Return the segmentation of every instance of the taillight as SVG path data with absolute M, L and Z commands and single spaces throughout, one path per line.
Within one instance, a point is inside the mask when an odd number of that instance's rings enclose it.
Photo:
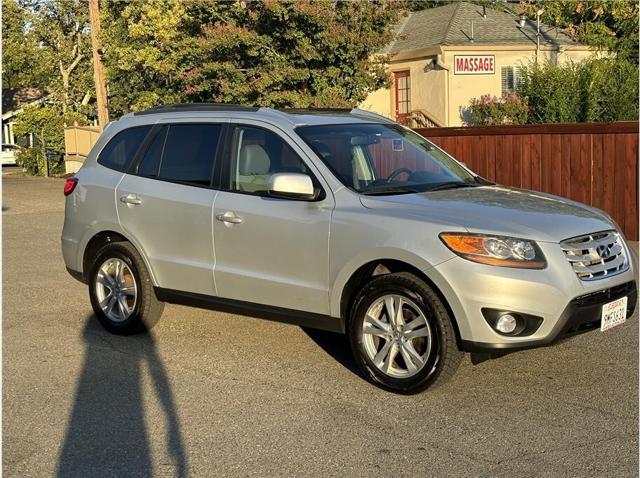
M 75 177 L 71 177 L 66 180 L 64 187 L 64 195 L 67 196 L 71 194 L 74 190 L 76 186 L 78 183 L 78 179 Z

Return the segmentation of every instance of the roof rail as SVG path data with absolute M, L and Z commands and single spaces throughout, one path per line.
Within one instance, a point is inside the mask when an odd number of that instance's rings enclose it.
M 236 104 L 212 103 L 178 103 L 176 104 L 171 104 L 154 107 L 152 108 L 134 113 L 135 116 L 170 112 L 188 112 L 211 111 L 242 111 L 253 112 L 257 111 L 261 108 Z
M 314 108 L 312 107 L 308 108 L 304 108 L 287 107 L 277 110 L 288 114 L 319 114 L 342 113 L 350 113 L 352 109 L 348 108 Z
M 385 116 L 375 113 L 371 111 L 358 108 L 354 108 L 350 110 L 350 114 L 366 118 L 374 119 L 388 123 L 394 123 L 393 120 Z
M 275 111 L 290 114 L 334 114 L 339 113 L 345 115 L 357 116 L 361 118 L 366 118 L 384 122 L 387 123 L 394 123 L 394 121 L 387 117 L 370 111 L 358 108 L 284 108 Z

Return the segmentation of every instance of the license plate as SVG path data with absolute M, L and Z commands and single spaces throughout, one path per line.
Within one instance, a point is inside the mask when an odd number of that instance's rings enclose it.
M 627 304 L 628 298 L 624 297 L 617 300 L 604 305 L 603 305 L 602 309 L 601 326 L 600 330 L 604 332 L 625 322 L 626 320 Z

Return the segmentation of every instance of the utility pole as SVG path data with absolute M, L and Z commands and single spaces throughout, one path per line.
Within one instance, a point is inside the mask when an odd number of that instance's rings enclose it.
M 535 60 L 537 64 L 539 56 L 540 48 L 540 18 L 543 13 L 544 13 L 544 9 L 539 9 L 536 13 L 536 22 L 537 26 L 536 41 L 536 53 Z
M 91 34 L 92 52 L 97 104 L 99 128 L 104 129 L 109 122 L 109 118 L 107 106 L 107 98 L 101 47 L 100 44 L 100 27 L 99 0 L 89 0 L 89 10 L 91 29 Z

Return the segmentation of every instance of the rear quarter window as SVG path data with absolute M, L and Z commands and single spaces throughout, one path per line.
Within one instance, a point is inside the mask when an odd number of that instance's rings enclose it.
M 114 136 L 107 144 L 100 153 L 98 157 L 97 162 L 103 166 L 123 172 L 127 170 L 132 161 L 145 138 L 151 129 L 151 126 L 141 126 L 139 127 L 133 127 L 122 131 Z

